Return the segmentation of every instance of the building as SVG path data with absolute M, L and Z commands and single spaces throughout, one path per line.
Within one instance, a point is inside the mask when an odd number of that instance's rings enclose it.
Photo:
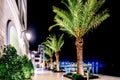
M 19 55 L 28 54 L 29 52 L 29 44 L 27 39 L 25 33 L 27 29 L 27 0 L 0 0 L 0 55 L 2 55 L 2 50 L 3 52 L 4 45 L 8 45 L 10 44 L 16 48 L 17 52 Z
M 43 68 L 45 67 L 45 62 L 44 58 L 45 60 L 45 55 L 43 51 L 44 49 L 44 45 L 40 44 L 39 46 L 38 44 L 38 52 L 40 56 L 40 62 L 39 60 L 40 64 L 40 67 Z
M 35 55 L 39 52 L 35 51 L 31 51 L 30 54 L 31 54 L 31 58 L 30 56 L 32 62 L 34 66 L 34 68 L 38 67 L 36 66 L 39 65 L 39 61 L 38 59 L 36 63 L 36 56 Z M 40 59 L 40 58 L 39 57 L 39 59 Z
M 31 51 L 31 59 L 34 66 L 34 68 L 45 68 L 45 59 L 44 61 L 45 57 L 44 52 L 43 53 L 44 45 L 40 45 L 42 44 L 38 45 L 38 51 Z

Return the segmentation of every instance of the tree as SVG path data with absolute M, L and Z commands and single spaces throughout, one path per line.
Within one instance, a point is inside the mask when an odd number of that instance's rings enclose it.
M 47 41 L 43 43 L 43 44 L 51 49 L 55 52 L 56 62 L 56 70 L 59 71 L 59 52 L 64 43 L 63 36 L 63 34 L 61 35 L 56 36 L 55 34 L 52 34 L 47 37 Z
M 53 69 L 53 54 L 54 54 L 53 50 L 46 46 L 45 45 L 44 52 L 44 53 L 48 55 L 50 58 L 50 69 Z
M 49 31 L 50 30 L 54 27 L 59 26 L 62 31 L 66 32 L 72 36 L 75 37 L 75 41 L 77 56 L 77 72 L 78 74 L 82 74 L 82 75 L 84 74 L 82 62 L 83 62 L 83 55 L 82 51 L 83 47 L 83 36 L 89 31 L 90 31 L 91 28 L 96 28 L 99 24 L 105 20 L 110 16 L 107 9 L 106 9 L 101 12 L 100 11 L 101 6 L 105 3 L 105 0 L 63 0 L 62 2 L 66 7 L 67 8 L 63 9 L 53 6 L 53 12 L 56 13 L 54 19 L 54 21 L 57 23 L 49 27 Z
M 50 69 L 49 65 L 50 63 L 49 64 L 50 58 L 48 55 L 45 55 L 44 59 L 45 63 L 45 68 L 49 68 Z M 51 66 L 51 65 L 50 64 L 50 66 Z

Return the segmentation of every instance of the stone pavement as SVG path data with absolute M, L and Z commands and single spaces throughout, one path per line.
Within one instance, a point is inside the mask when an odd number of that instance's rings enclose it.
M 72 80 L 70 79 L 69 79 L 65 77 L 63 77 L 63 74 L 65 73 L 55 73 L 51 71 L 43 70 L 36 69 L 35 72 L 35 74 L 33 78 L 31 79 L 34 80 Z M 99 78 L 97 79 L 90 79 L 93 80 L 120 80 L 120 77 L 116 77 L 104 75 L 99 75 Z
M 65 77 L 63 77 L 64 72 L 63 74 L 62 72 L 60 73 L 55 73 L 51 71 L 43 70 L 37 70 L 36 68 L 35 73 L 35 74 L 32 80 L 72 80 Z

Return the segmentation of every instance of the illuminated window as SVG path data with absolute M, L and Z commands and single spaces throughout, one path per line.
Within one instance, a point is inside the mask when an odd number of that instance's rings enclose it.
M 19 46 L 18 37 L 17 30 L 16 30 L 14 25 L 11 20 L 10 22 L 9 20 L 7 27 L 7 33 L 6 31 L 7 35 L 6 34 L 7 38 L 7 45 L 12 44 L 10 45 L 14 46 L 18 53 L 20 52 L 18 52 L 19 50 Z

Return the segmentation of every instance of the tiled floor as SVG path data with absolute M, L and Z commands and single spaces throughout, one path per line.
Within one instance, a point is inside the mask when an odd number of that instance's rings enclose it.
M 40 70 L 36 70 L 35 73 L 35 74 L 32 80 L 72 80 L 64 77 L 63 76 L 64 73 L 55 73 L 50 71 L 46 71 L 42 70 L 44 71 Z
M 32 80 L 72 80 L 64 77 L 63 76 L 64 73 L 56 73 L 49 71 L 45 70 L 41 70 L 37 69 L 35 71 L 34 78 L 33 76 Z M 97 79 L 90 79 L 93 80 L 120 80 L 120 77 L 116 77 L 103 75 L 99 75 L 99 78 Z

